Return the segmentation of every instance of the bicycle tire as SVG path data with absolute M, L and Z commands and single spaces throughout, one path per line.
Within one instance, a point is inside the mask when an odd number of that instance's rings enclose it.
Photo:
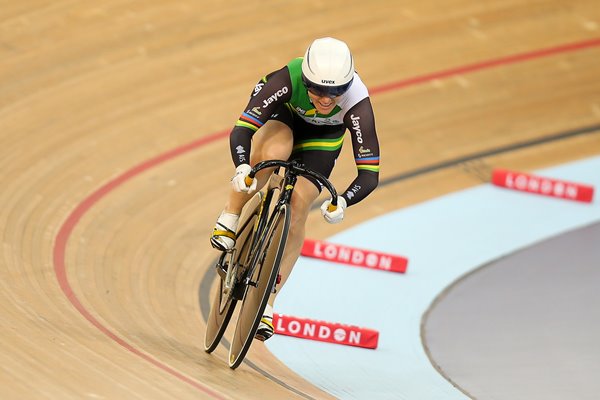
M 238 300 L 235 295 L 235 288 L 232 289 L 226 299 L 223 289 L 223 279 L 217 275 L 218 285 L 211 306 L 206 326 L 204 346 L 206 352 L 210 353 L 214 351 L 218 345 L 226 330 L 235 309 Z M 238 231 L 236 242 L 236 252 L 234 263 L 244 266 L 248 264 L 250 255 L 249 251 L 254 237 L 254 228 L 262 199 L 262 193 L 258 192 L 248 203 L 241 214 L 240 219 L 240 227 Z
M 244 297 L 229 350 L 229 366 L 233 369 L 237 368 L 242 362 L 250 347 L 272 290 L 275 285 L 289 230 L 290 218 L 290 209 L 284 204 L 273 215 L 265 231 L 265 238 L 259 242 L 259 254 L 254 261 L 261 264 L 250 267 L 253 272 L 252 281 L 256 282 L 256 286 L 248 285 Z

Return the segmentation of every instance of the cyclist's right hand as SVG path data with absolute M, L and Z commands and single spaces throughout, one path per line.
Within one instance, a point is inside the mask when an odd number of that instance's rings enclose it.
M 233 188 L 236 192 L 243 192 L 247 193 L 255 191 L 257 186 L 257 178 L 253 179 L 252 183 L 248 186 L 245 181 L 252 168 L 247 164 L 240 164 L 236 169 L 235 175 L 232 177 L 231 181 Z

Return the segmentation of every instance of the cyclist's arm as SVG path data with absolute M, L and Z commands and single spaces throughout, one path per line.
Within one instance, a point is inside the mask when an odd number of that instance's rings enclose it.
M 348 207 L 361 201 L 377 187 L 379 179 L 379 166 L 380 156 L 378 139 L 376 132 L 374 115 L 369 97 L 366 97 L 347 111 L 344 117 L 344 123 L 350 132 L 357 171 L 357 176 L 342 195 L 346 199 Z
M 235 125 L 230 135 L 230 149 L 233 161 L 236 167 L 243 163 L 250 164 L 251 139 L 254 134 L 271 116 L 280 105 L 291 100 L 292 85 L 287 66 L 264 77 L 255 87 L 245 110 L 241 115 Z

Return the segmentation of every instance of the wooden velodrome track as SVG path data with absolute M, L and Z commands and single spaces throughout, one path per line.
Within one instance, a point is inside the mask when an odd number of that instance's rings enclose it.
M 359 74 L 371 89 L 382 150 L 382 185 L 368 200 L 349 210 L 344 225 L 328 226 L 315 211 L 309 219 L 308 237 L 323 238 L 375 216 L 486 181 L 492 167 L 531 170 L 600 154 L 600 8 L 596 0 L 386 1 L 262 2 L 130 1 L 0 1 L 0 222 L 2 241 L 0 264 L 0 399 L 177 399 L 220 398 L 248 399 L 329 398 L 283 366 L 258 342 L 237 371 L 228 369 L 223 345 L 212 356 L 203 352 L 204 321 L 200 311 L 198 288 L 215 255 L 206 240 L 225 197 L 232 169 L 226 137 L 258 78 L 302 53 L 313 38 L 329 35 L 345 39 L 353 49 Z M 332 179 L 344 189 L 355 172 L 347 144 Z

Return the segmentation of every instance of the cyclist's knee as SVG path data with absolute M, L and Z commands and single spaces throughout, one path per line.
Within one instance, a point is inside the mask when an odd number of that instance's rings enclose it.
M 319 192 L 312 182 L 304 178 L 299 178 L 294 189 L 294 193 L 292 197 L 291 206 L 291 226 L 300 227 L 303 229 L 312 205 L 318 196 Z
M 287 160 L 291 154 L 293 143 L 293 138 L 291 130 L 287 125 L 275 120 L 269 120 L 265 125 L 258 130 L 253 139 L 253 144 L 251 158 L 251 164 L 253 165 L 257 162 L 270 159 Z
M 290 143 L 284 143 L 273 142 L 264 146 L 258 151 L 252 155 L 251 160 L 252 165 L 254 165 L 258 162 L 266 160 L 286 160 L 290 157 L 291 153 L 292 147 Z

